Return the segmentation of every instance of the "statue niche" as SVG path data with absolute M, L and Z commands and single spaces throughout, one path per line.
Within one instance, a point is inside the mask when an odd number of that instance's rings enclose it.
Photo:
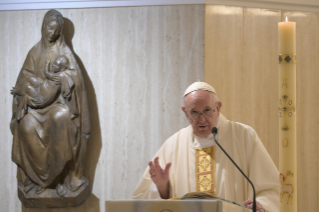
M 12 160 L 18 165 L 18 196 L 25 207 L 39 207 L 43 208 L 58 207 L 74 207 L 79 205 L 90 195 L 89 182 L 83 175 L 84 162 L 87 143 L 90 133 L 90 122 L 87 95 L 81 71 L 70 48 L 66 45 L 63 34 L 64 20 L 60 12 L 51 9 L 45 14 L 41 28 L 42 38 L 29 52 L 20 72 L 15 87 L 10 91 L 13 96 L 13 113 L 10 127 L 13 137 Z

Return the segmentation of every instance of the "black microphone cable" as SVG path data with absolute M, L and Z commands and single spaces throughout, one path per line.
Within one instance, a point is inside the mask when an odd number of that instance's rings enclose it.
M 232 162 L 243 175 L 249 182 L 251 185 L 253 189 L 253 212 L 254 212 L 258 211 L 256 209 L 256 204 L 255 189 L 253 184 L 250 180 L 245 174 L 232 159 L 227 153 L 221 146 L 217 141 L 217 139 L 215 137 L 217 133 L 217 131 L 218 131 L 216 127 L 215 126 L 212 130 L 212 135 L 213 133 L 214 140 L 219 147 Z

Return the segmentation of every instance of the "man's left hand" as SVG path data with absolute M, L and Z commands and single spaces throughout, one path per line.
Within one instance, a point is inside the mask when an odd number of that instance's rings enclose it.
M 254 208 L 253 207 L 253 200 L 245 200 L 247 201 L 243 202 L 243 205 L 250 209 Z M 261 204 L 257 201 L 256 202 L 256 208 L 258 212 L 266 212 L 266 211 Z

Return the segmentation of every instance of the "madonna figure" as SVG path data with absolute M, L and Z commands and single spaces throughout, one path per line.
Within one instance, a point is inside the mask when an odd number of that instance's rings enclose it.
M 28 53 L 15 85 L 11 92 L 14 96 L 13 101 L 13 114 L 10 126 L 13 137 L 12 160 L 18 165 L 18 188 L 20 200 L 29 196 L 47 198 L 54 198 L 59 199 L 79 195 L 84 186 L 88 187 L 88 182 L 83 176 L 83 169 L 87 143 L 90 133 L 90 122 L 87 95 L 81 71 L 70 48 L 66 45 L 63 34 L 64 20 L 60 12 L 51 9 L 44 16 L 41 32 L 43 37 Z M 55 202 L 52 207 L 59 206 Z M 30 207 L 37 207 L 35 204 Z

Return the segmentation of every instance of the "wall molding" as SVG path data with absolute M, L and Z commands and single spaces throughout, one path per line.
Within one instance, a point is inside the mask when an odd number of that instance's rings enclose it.
M 271 0 L 273 1 L 267 0 L 206 0 L 206 4 L 218 5 L 235 6 L 243 7 L 258 8 L 271 9 L 276 10 L 297 11 L 304 12 L 308 12 L 319 13 L 319 1 L 317 0 Z
M 75 8 L 85 8 L 108 7 L 115 7 L 138 6 L 144 6 L 167 5 L 179 5 L 184 4 L 182 5 L 193 4 L 205 4 L 205 0 L 137 0 L 119 1 L 121 0 L 116 1 L 94 0 L 25 0 L 27 1 L 19 0 L 0 0 L 0 10 L 21 10 L 44 9 L 50 9 L 54 8 L 56 9 Z
M 110 7 L 144 6 L 171 5 L 181 5 L 200 4 L 225 5 L 229 6 L 250 7 L 256 8 L 275 9 L 282 10 L 295 11 L 310 12 L 319 13 L 319 0 L 133 0 L 123 1 L 119 0 L 115 1 L 101 0 L 0 0 L 0 11 L 11 10 L 26 10 L 49 9 L 83 8 Z

